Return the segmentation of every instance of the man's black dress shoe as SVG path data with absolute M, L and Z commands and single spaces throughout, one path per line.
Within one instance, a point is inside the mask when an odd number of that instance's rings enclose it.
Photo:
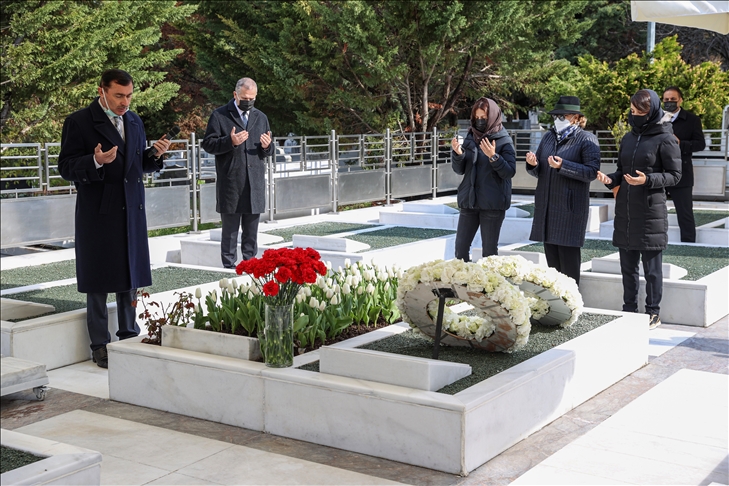
M 106 346 L 92 351 L 92 358 L 94 363 L 98 366 L 102 368 L 108 368 L 108 356 Z

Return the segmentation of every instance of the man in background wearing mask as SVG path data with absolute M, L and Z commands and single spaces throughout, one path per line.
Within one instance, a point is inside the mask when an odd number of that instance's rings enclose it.
M 207 152 L 216 156 L 216 209 L 221 215 L 222 224 L 221 247 L 222 264 L 226 268 L 235 268 L 238 234 L 241 228 L 241 260 L 249 260 L 257 255 L 257 237 L 260 214 L 265 211 L 265 189 L 266 157 L 271 156 L 274 148 L 268 120 L 265 114 L 253 106 L 258 92 L 256 83 L 251 78 L 242 78 L 237 83 L 230 102 L 214 111 L 209 120 L 201 147 Z
M 74 182 L 77 192 L 75 219 L 75 240 L 77 291 L 87 294 L 87 325 L 91 343 L 92 357 L 99 367 L 108 368 L 106 345 L 111 341 L 108 326 L 107 293 L 115 293 L 119 328 L 116 334 L 120 340 L 139 335 L 140 330 L 136 322 L 136 313 L 132 303 L 136 300 L 137 288 L 152 285 L 148 244 L 143 174 L 160 170 L 163 164 L 162 155 L 169 149 L 170 141 L 165 139 L 157 141 L 152 147 L 145 149 L 146 137 L 144 126 L 138 115 L 129 110 L 134 88 L 132 77 L 126 71 L 111 69 L 102 74 L 97 97 L 89 106 L 70 115 L 64 122 L 58 168 L 62 178 Z
M 692 189 L 694 182 L 692 159 L 692 153 L 705 149 L 705 143 L 701 121 L 699 117 L 680 107 L 683 101 L 681 90 L 676 86 L 667 87 L 663 94 L 663 110 L 673 114 L 672 121 L 674 135 L 679 144 L 682 162 L 682 177 L 676 186 L 666 188 L 666 192 L 672 199 L 676 210 L 682 242 L 695 242 L 696 234 L 692 200 Z

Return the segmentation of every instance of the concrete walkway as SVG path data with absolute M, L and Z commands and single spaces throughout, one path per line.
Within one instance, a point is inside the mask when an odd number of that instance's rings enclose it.
M 102 484 L 119 485 L 166 484 L 256 484 L 260 485 L 307 484 L 401 484 L 426 485 L 539 484 L 729 484 L 728 440 L 729 392 L 729 315 L 707 328 L 664 325 L 650 332 L 650 363 L 473 471 L 467 478 L 378 458 L 108 400 L 107 372 L 88 362 L 49 371 L 51 387 L 44 402 L 38 402 L 31 391 L 4 396 L 0 402 L 1 427 L 102 452 Z M 375 220 L 378 209 L 361 210 L 356 217 L 362 221 Z M 297 223 L 336 219 L 336 214 L 297 219 Z

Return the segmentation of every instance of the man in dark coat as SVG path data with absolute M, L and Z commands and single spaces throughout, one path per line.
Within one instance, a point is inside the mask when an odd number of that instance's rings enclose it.
M 663 92 L 663 106 L 665 111 L 673 114 L 671 121 L 674 135 L 679 144 L 682 162 L 682 174 L 681 179 L 677 185 L 666 189 L 667 194 L 672 198 L 676 210 L 682 242 L 696 242 L 696 233 L 692 199 L 692 190 L 694 182 L 692 159 L 692 153 L 705 149 L 705 141 L 700 118 L 687 110 L 680 108 L 683 101 L 681 89 L 672 85 Z
M 99 96 L 87 107 L 72 114 L 66 119 L 63 127 L 61 149 L 58 161 L 59 172 L 64 179 L 74 182 L 77 192 L 75 220 L 75 240 L 76 268 L 78 291 L 87 294 L 87 323 L 93 358 L 99 367 L 106 368 L 108 364 L 106 346 L 110 341 L 106 303 L 108 292 L 116 293 L 119 328 L 117 335 L 121 340 L 139 335 L 133 303 L 136 299 L 137 288 L 152 285 L 147 235 L 143 173 L 156 171 L 162 168 L 162 156 L 171 143 L 167 140 L 161 140 L 145 150 L 146 134 L 140 117 L 128 110 L 133 92 L 133 80 L 127 72 L 115 69 L 103 72 L 98 90 Z
M 221 215 L 222 224 L 221 251 L 222 264 L 226 268 L 235 268 L 238 232 L 241 227 L 241 259 L 247 260 L 257 256 L 257 237 L 260 214 L 265 211 L 265 187 L 266 157 L 272 156 L 274 147 L 272 141 L 268 119 L 264 113 L 253 107 L 257 94 L 257 85 L 251 78 L 242 78 L 237 83 L 233 93 L 234 99 L 214 111 L 210 118 L 201 147 L 207 152 L 215 155 L 216 167 L 216 209 Z

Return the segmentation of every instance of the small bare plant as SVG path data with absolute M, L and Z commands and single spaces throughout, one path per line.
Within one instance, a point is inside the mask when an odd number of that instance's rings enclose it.
M 166 325 L 185 326 L 195 317 L 195 305 L 193 301 L 193 295 L 187 292 L 176 292 L 173 294 L 179 296 L 178 300 L 164 306 L 158 302 L 154 301 L 147 302 L 151 295 L 143 289 L 137 291 L 137 300 L 131 304 L 137 308 L 140 301 L 144 310 L 139 313 L 138 317 L 143 320 L 147 327 L 148 337 L 141 342 L 152 344 L 161 345 L 161 326 Z

